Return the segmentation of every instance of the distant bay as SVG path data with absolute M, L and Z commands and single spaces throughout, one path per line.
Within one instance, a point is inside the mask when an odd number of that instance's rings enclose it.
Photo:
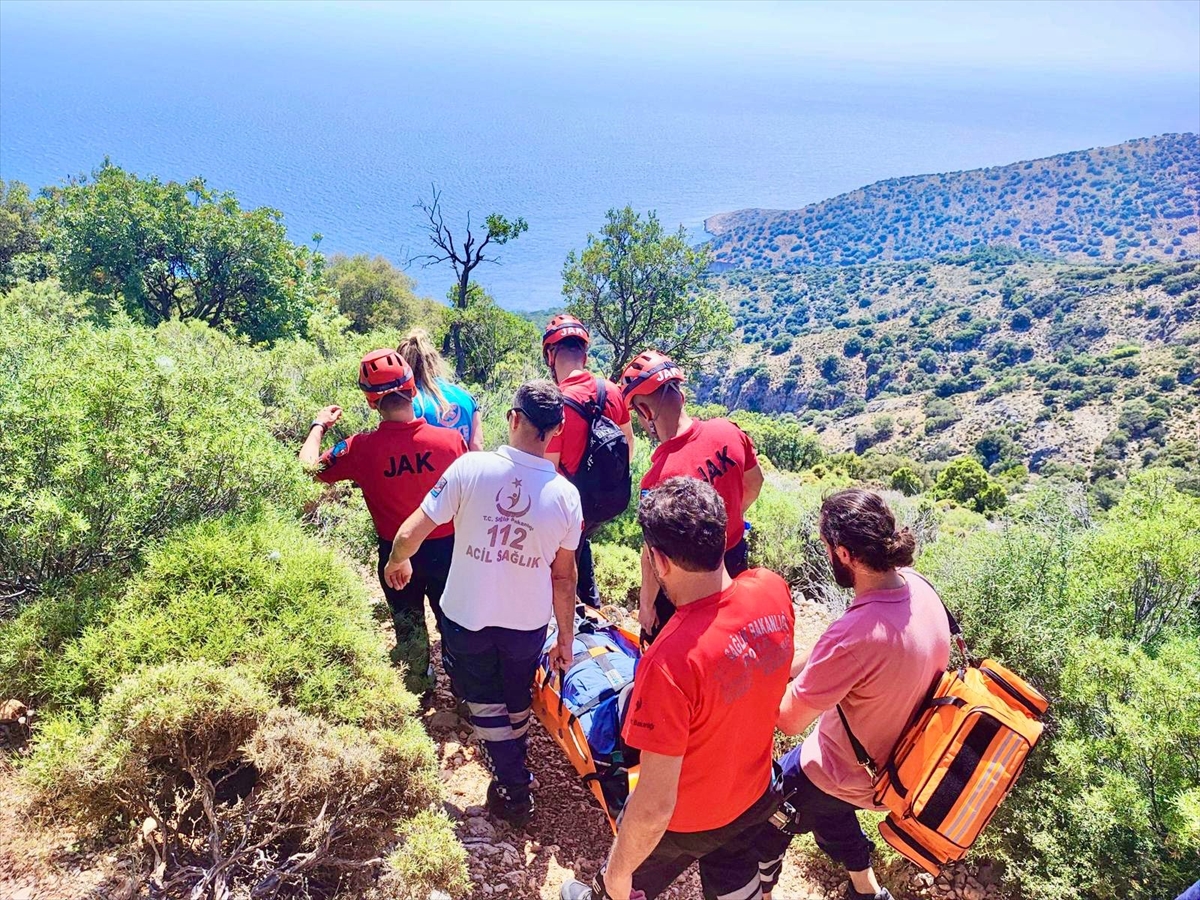
M 94 168 L 106 156 L 129 170 L 176 180 L 202 174 L 214 188 L 234 191 L 245 204 L 280 208 L 294 241 L 322 233 L 322 252 L 381 253 L 397 263 L 428 250 L 414 203 L 438 183 L 452 228 L 461 229 L 468 208 L 477 224 L 492 210 L 526 217 L 530 232 L 502 250 L 502 265 L 480 269 L 480 279 L 506 307 L 543 308 L 560 303 L 560 273 L 566 254 L 602 226 L 606 209 L 628 203 L 700 238 L 705 216 L 743 207 L 794 208 L 888 177 L 995 165 L 1159 133 L 1200 129 L 1195 92 L 1172 84 L 1060 83 L 1052 93 L 1035 77 L 995 82 L 871 72 L 796 71 L 790 79 L 777 72 L 711 72 L 700 59 L 692 71 L 566 72 L 550 62 L 472 60 L 439 66 L 434 51 L 356 54 L 272 45 L 268 34 L 222 34 L 214 23 L 196 42 L 168 43 L 152 53 L 153 22 L 106 32 L 76 6 L 78 22 L 55 18 L 52 6 L 27 9 L 7 4 L 0 33 L 0 176 L 39 187 Z M 410 268 L 423 292 L 443 297 L 451 279 L 448 270 Z

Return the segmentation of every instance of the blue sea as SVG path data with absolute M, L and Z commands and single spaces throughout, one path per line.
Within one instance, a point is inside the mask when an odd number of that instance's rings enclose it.
M 303 243 L 319 231 L 322 251 L 381 254 L 400 264 L 430 250 L 415 203 L 437 185 L 456 236 L 471 212 L 476 225 L 493 210 L 528 220 L 529 232 L 500 250 L 500 264 L 479 269 L 478 278 L 506 307 L 534 309 L 558 304 L 564 258 L 603 225 L 606 209 L 628 203 L 700 238 L 705 217 L 743 207 L 794 208 L 889 177 L 996 165 L 1166 132 L 1200 130 L 1200 89 L 1189 76 L 1106 77 L 838 64 L 829 60 L 755 61 L 624 54 L 620 46 L 583 57 L 545 45 L 534 54 L 515 36 L 511 50 L 449 30 L 407 26 L 403 8 L 121 4 L 32 4 L 0 3 L 0 176 L 41 187 L 90 170 L 107 157 L 129 170 L 173 180 L 203 175 L 212 187 L 235 192 L 243 204 L 281 209 L 292 238 Z M 423 293 L 443 297 L 452 279 L 448 268 L 409 267 Z

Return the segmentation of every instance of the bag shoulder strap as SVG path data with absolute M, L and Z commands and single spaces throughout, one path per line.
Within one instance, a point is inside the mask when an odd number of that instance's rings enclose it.
M 874 780 L 876 768 L 873 761 L 862 744 L 855 735 L 839 702 L 836 708 L 841 721 L 847 733 L 858 763 L 868 770 Z M 951 637 L 956 638 L 964 658 L 969 660 L 961 627 L 955 617 L 930 581 L 914 569 L 910 569 L 913 575 L 922 580 L 933 592 L 941 604 L 948 620 Z
M 597 398 L 595 408 L 591 411 L 583 404 L 564 396 L 563 400 L 564 404 L 572 409 L 591 425 L 604 414 L 606 403 L 606 390 L 602 378 L 594 375 L 597 388 Z
M 848 736 L 858 764 L 867 769 L 873 780 L 875 776 L 875 766 L 873 761 L 862 744 L 852 730 L 840 703 L 835 706 L 839 716 Z
M 942 605 L 947 617 L 951 635 L 963 639 L 963 632 L 956 618 L 945 603 L 940 594 L 930 581 L 914 569 L 909 570 L 929 587 Z

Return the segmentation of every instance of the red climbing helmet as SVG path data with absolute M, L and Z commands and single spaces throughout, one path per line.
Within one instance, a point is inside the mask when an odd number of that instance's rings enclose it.
M 581 339 L 586 349 L 590 344 L 590 335 L 587 328 L 582 321 L 575 317 L 567 314 L 560 314 L 551 319 L 544 332 L 542 342 L 544 359 L 549 363 L 549 356 L 550 348 L 562 341 L 569 338 Z
M 652 394 L 665 384 L 672 382 L 682 382 L 686 379 L 683 372 L 667 355 L 655 350 L 647 350 L 636 357 L 627 367 L 621 377 L 622 394 L 627 401 L 634 397 Z
M 411 368 L 407 362 L 395 349 L 377 349 L 363 356 L 360 367 L 359 387 L 364 393 L 371 408 L 375 408 L 382 397 L 392 393 L 400 393 L 412 397 L 415 392 L 415 379 Z

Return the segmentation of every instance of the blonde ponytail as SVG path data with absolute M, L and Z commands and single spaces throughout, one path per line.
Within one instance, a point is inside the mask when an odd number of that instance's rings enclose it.
M 444 369 L 443 360 L 427 332 L 420 328 L 415 328 L 403 339 L 397 349 L 412 368 L 417 386 L 420 391 L 431 397 L 439 415 L 447 402 L 438 384 L 438 380 L 444 378 Z

